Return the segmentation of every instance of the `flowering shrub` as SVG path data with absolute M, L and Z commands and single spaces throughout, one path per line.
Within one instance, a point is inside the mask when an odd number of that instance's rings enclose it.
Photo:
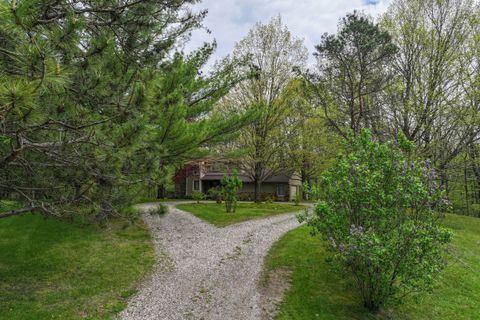
M 304 216 L 310 226 L 328 240 L 333 256 L 332 262 L 335 268 L 348 274 L 358 289 L 365 306 L 372 311 L 376 311 L 387 304 L 399 302 L 404 295 L 430 289 L 433 280 L 445 265 L 444 256 L 445 245 L 451 240 L 451 233 L 439 225 L 440 212 L 448 206 L 443 193 L 438 187 L 436 173 L 430 161 L 421 162 L 415 159 L 413 145 L 403 137 L 399 137 L 399 146 L 374 142 L 369 131 L 364 130 L 359 137 L 351 140 L 349 153 L 338 158 L 333 168 L 321 176 L 320 199 L 312 216 Z

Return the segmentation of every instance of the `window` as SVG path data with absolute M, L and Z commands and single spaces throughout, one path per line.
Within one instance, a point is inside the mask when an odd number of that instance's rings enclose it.
M 199 191 L 200 189 L 200 181 L 198 180 L 194 180 L 193 183 L 193 190 L 195 191 Z
M 278 184 L 277 187 L 277 195 L 280 196 L 285 196 L 285 185 L 282 184 Z

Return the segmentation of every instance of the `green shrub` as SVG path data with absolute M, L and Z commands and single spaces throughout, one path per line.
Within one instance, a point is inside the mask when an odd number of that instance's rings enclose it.
M 194 191 L 192 195 L 192 198 L 196 201 L 197 205 L 201 201 L 205 199 L 205 194 L 202 192 L 198 191 Z
M 223 200 L 223 196 L 221 188 L 215 187 L 217 188 L 210 188 L 208 192 L 211 198 L 216 201 L 217 204 L 221 204 Z
M 319 200 L 320 196 L 320 187 L 314 184 L 310 184 L 307 182 L 305 182 L 302 187 L 304 193 L 307 195 L 308 199 L 308 200 L 317 201 Z
M 228 213 L 233 212 L 233 214 L 236 210 L 237 199 L 238 195 L 237 196 L 238 191 L 242 186 L 242 182 L 235 171 L 232 176 L 224 176 L 221 183 L 222 187 L 222 193 L 225 201 L 226 211 Z
M 471 204 L 471 208 L 472 214 L 473 216 L 480 217 L 480 204 Z
M 272 204 L 274 201 L 274 197 L 272 195 L 268 195 L 267 197 L 266 195 L 265 202 L 265 203 L 270 204 Z
M 167 213 L 168 213 L 168 206 L 164 204 L 161 203 L 157 206 L 153 207 L 148 210 L 148 214 L 153 215 L 163 215 Z
M 373 141 L 370 132 L 365 129 L 359 137 L 351 140 L 348 154 L 339 156 L 334 166 L 321 177 L 320 200 L 316 206 L 314 216 L 303 216 L 313 228 L 329 241 L 333 256 L 333 266 L 336 270 L 345 272 L 354 283 L 360 294 L 366 308 L 375 311 L 388 304 L 400 302 L 401 298 L 407 295 L 431 289 L 434 280 L 445 265 L 445 245 L 451 240 L 451 233 L 438 224 L 439 216 L 436 211 L 444 209 L 448 203 L 444 198 L 444 192 L 440 191 L 436 182 L 437 176 L 429 161 L 421 162 L 414 158 L 414 146 L 403 137 L 399 137 L 399 147 L 389 144 L 381 144 Z

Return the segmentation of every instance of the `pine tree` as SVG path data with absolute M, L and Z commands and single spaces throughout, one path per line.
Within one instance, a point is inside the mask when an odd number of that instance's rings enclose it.
M 188 56 L 174 51 L 179 41 L 188 39 L 190 32 L 201 25 L 205 12 L 193 13 L 188 7 L 197 0 L 167 1 L 156 0 L 94 1 L 36 0 L 0 2 L 0 164 L 0 190 L 3 195 L 19 197 L 29 204 L 24 208 L 57 215 L 76 212 L 79 207 L 86 207 L 102 220 L 118 212 L 135 198 L 146 185 L 159 184 L 170 168 L 195 155 L 201 147 L 219 140 L 242 125 L 244 118 L 240 115 L 230 116 L 211 114 L 212 106 L 237 80 L 229 64 L 207 76 L 200 72 L 214 49 L 215 45 L 207 45 Z M 18 213 L 7 212 L 0 217 Z

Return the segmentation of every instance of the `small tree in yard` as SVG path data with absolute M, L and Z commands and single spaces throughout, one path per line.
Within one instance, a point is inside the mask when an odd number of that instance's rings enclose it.
M 222 180 L 222 191 L 225 203 L 227 213 L 234 212 L 236 211 L 237 195 L 238 190 L 242 187 L 242 182 L 235 171 L 232 176 L 224 176 Z
M 320 199 L 312 216 L 305 216 L 311 226 L 329 241 L 329 246 L 333 255 L 333 267 L 349 275 L 360 293 L 365 307 L 372 311 L 376 311 L 388 304 L 400 302 L 401 297 L 430 289 L 434 279 L 445 265 L 444 253 L 445 245 L 451 240 L 451 233 L 439 225 L 440 212 L 448 205 L 443 193 L 437 186 L 435 172 L 429 161 L 420 162 L 414 158 L 414 146 L 402 136 L 399 137 L 398 147 L 392 144 L 383 144 L 373 141 L 369 130 L 364 130 L 358 137 L 351 140 L 350 153 L 339 156 L 334 166 L 322 176 Z

